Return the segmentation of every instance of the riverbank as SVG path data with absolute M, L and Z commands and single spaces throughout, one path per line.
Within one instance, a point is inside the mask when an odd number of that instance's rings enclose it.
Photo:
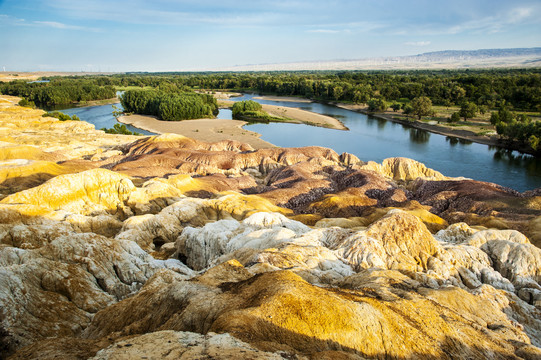
M 369 112 L 366 106 L 353 104 L 335 103 L 330 102 L 329 105 L 331 105 L 348 110 L 357 112 L 377 118 L 405 125 L 417 129 L 423 130 L 440 135 L 452 137 L 477 143 L 501 148 L 509 150 L 515 150 L 527 154 L 534 155 L 531 150 L 517 143 L 513 144 L 503 144 L 499 136 L 497 135 L 479 135 L 473 131 L 451 128 L 446 126 L 435 124 L 431 124 L 416 120 L 402 119 L 397 118 L 395 113 L 377 113 Z
M 262 104 L 262 110 L 272 116 L 285 119 L 282 122 L 290 123 L 303 124 L 322 127 L 339 130 L 349 130 L 342 122 L 335 118 L 328 116 L 297 108 L 273 105 Z M 226 106 L 231 106 L 236 102 L 232 101 L 228 101 L 222 100 L 219 102 Z
M 262 100 L 277 101 L 290 102 L 305 103 L 309 103 L 313 102 L 312 100 L 304 98 L 297 97 L 279 96 L 256 96 L 258 97 L 254 97 L 254 99 Z
M 177 121 L 163 121 L 151 116 L 137 115 L 119 116 L 118 121 L 122 123 L 131 125 L 137 128 L 160 134 L 167 133 L 171 133 L 178 134 L 198 140 L 209 142 L 215 142 L 225 140 L 236 140 L 240 142 L 247 143 L 255 149 L 275 147 L 276 146 L 259 138 L 261 134 L 241 128 L 248 122 L 237 120 L 213 119 L 201 119 Z

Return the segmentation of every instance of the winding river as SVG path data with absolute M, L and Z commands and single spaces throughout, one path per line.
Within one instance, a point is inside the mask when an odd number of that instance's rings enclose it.
M 306 125 L 279 123 L 245 125 L 246 129 L 262 134 L 262 139 L 282 147 L 295 147 L 315 145 L 333 148 L 337 153 L 347 152 L 352 153 L 364 161 L 372 160 L 378 162 L 386 158 L 400 156 L 414 159 L 448 176 L 461 176 L 478 180 L 493 182 L 520 191 L 531 190 L 541 186 L 541 159 L 514 151 L 509 151 L 498 148 L 435 134 L 425 131 L 321 103 L 287 102 L 256 99 L 254 94 L 245 94 L 244 96 L 230 99 L 236 101 L 251 99 L 266 104 L 295 107 L 335 117 L 342 121 L 351 130 L 345 131 L 328 129 Z M 116 120 L 112 115 L 112 105 L 66 109 L 61 111 L 71 115 L 76 115 L 83 120 L 94 124 L 97 129 L 114 126 Z M 231 111 L 222 109 L 217 117 L 223 119 L 231 119 Z M 130 130 L 149 135 L 153 133 L 127 126 Z

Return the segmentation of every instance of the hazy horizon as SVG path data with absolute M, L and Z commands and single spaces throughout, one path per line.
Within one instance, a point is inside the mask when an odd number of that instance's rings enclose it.
M 302 62 L 414 55 L 422 53 L 447 50 L 470 50 L 500 48 L 528 48 L 541 46 L 541 3 L 537 1 L 456 1 L 442 3 L 424 0 L 406 2 L 396 1 L 257 1 L 243 2 L 226 0 L 205 2 L 162 0 L 153 2 L 120 0 L 94 0 L 82 2 L 63 0 L 38 1 L 22 0 L 0 0 L 0 48 L 0 71 L 4 66 L 7 71 L 86 71 L 95 72 L 212 70 L 239 65 Z

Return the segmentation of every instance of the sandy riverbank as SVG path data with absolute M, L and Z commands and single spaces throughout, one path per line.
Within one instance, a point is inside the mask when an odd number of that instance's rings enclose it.
M 277 117 L 286 118 L 283 122 L 304 124 L 323 127 L 340 130 L 349 130 L 342 122 L 335 118 L 328 116 L 297 108 L 281 106 L 262 104 L 262 110 L 273 116 Z M 232 106 L 235 101 L 224 101 L 220 101 L 223 105 Z
M 119 117 L 118 121 L 123 123 L 132 125 L 138 128 L 160 134 L 167 133 L 171 133 L 180 134 L 198 140 L 210 142 L 215 142 L 223 140 L 236 140 L 241 142 L 250 144 L 254 149 L 274 147 L 276 146 L 259 138 L 260 134 L 242 128 L 243 125 L 248 124 L 244 121 L 217 119 L 201 119 L 177 121 L 178 122 L 159 120 L 152 116 L 132 115 Z

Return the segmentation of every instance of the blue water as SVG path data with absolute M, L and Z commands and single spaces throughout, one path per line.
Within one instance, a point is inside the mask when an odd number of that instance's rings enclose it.
M 71 116 L 76 115 L 82 120 L 94 124 L 96 129 L 109 128 L 113 128 L 115 124 L 119 123 L 112 114 L 114 110 L 113 105 L 123 111 L 122 105 L 118 103 L 119 104 L 100 105 L 98 106 L 82 107 L 73 108 L 58 110 Z M 126 125 L 127 129 L 145 135 L 156 135 L 156 134 L 145 130 L 139 129 L 130 125 Z
M 388 157 L 406 157 L 414 159 L 448 176 L 456 177 L 461 176 L 478 180 L 493 182 L 520 191 L 530 190 L 541 186 L 541 159 L 515 151 L 509 151 L 498 148 L 431 133 L 388 121 L 371 117 L 363 114 L 319 103 L 285 102 L 255 99 L 252 93 L 231 100 L 237 101 L 251 99 L 266 104 L 296 107 L 322 114 L 333 116 L 342 121 L 350 130 L 346 131 L 328 129 L 306 125 L 278 123 L 245 125 L 246 129 L 262 134 L 262 139 L 283 147 L 294 147 L 315 145 L 332 148 L 338 153 L 347 152 L 355 155 L 365 162 L 371 160 L 379 162 Z

